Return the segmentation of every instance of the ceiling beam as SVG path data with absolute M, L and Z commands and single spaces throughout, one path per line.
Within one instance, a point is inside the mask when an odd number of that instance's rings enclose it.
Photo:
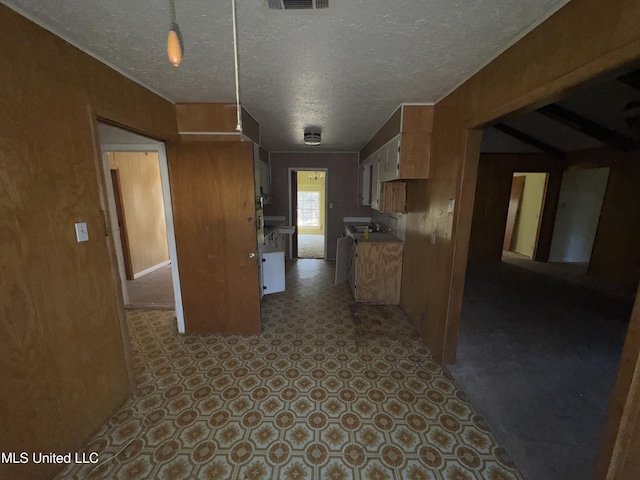
M 623 83 L 639 91 L 640 91 L 640 70 L 637 70 L 618 77 L 618 80 Z
M 639 145 L 637 141 L 620 134 L 613 130 L 607 128 L 582 116 L 564 108 L 556 104 L 550 104 L 537 110 L 540 113 L 550 118 L 581 132 L 582 133 L 615 148 L 625 151 L 629 151 L 638 149 Z
M 562 159 L 566 158 L 564 152 L 521 131 L 502 123 L 497 123 L 493 128 L 536 148 L 557 158 Z

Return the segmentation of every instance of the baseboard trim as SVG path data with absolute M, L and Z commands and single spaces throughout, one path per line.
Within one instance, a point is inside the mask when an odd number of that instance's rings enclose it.
M 134 274 L 134 280 L 161 268 L 170 264 L 171 262 L 172 261 L 168 260 L 164 262 L 163 262 L 139 272 Z

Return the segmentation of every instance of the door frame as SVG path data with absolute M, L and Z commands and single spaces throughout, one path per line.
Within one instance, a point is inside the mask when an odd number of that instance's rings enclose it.
M 550 173 L 545 171 L 534 171 L 517 169 L 512 172 L 512 189 L 515 178 L 524 177 L 525 179 L 527 174 L 545 174 L 544 183 L 541 201 L 537 214 L 538 215 L 531 259 L 532 261 L 536 261 L 537 257 L 538 246 L 540 242 L 540 234 L 545 206 L 547 198 L 547 192 Z M 525 188 L 526 188 L 526 181 L 523 181 L 523 186 L 518 204 L 517 211 L 519 211 L 521 207 Z M 505 245 L 503 240 L 503 251 L 505 250 L 510 251 L 510 248 L 504 248 Z M 514 223 L 511 234 L 515 229 L 515 217 L 514 219 Z M 504 240 L 506 240 L 506 230 L 507 224 L 505 224 L 505 236 Z M 523 174 L 518 177 L 514 176 L 517 174 Z M 509 202 L 512 201 L 510 197 Z
M 308 171 L 320 171 L 325 172 L 325 182 L 324 193 L 325 207 L 324 224 L 325 228 L 324 239 L 324 255 L 323 259 L 327 260 L 328 233 L 329 217 L 329 197 L 328 193 L 329 189 L 329 169 L 326 167 L 288 167 L 287 181 L 288 185 L 288 213 L 290 222 L 293 209 L 293 194 L 291 184 L 291 177 L 293 172 Z M 293 259 L 293 239 L 289 238 L 289 244 L 290 258 Z M 294 225 L 296 228 L 294 235 L 298 236 L 298 230 L 297 225 Z
M 457 207 L 454 213 L 454 225 L 452 233 L 453 251 L 449 288 L 449 297 L 442 341 L 443 354 L 441 364 L 455 363 L 466 273 L 471 229 L 480 155 L 480 144 L 483 130 L 507 115 L 541 106 L 570 92 L 573 86 L 548 84 L 549 88 L 543 95 L 535 91 L 519 99 L 519 105 L 513 104 L 491 119 L 485 119 L 481 122 L 468 121 L 462 132 L 465 150 L 458 182 L 455 201 Z M 640 431 L 640 411 L 637 407 L 640 400 L 640 286 L 637 291 L 614 386 L 612 390 L 599 447 L 596 455 L 595 480 L 617 480 L 623 478 L 621 472 L 627 465 L 629 458 L 634 458 L 630 449 L 632 435 Z M 582 75 L 578 84 L 584 84 L 597 75 Z M 617 67 L 613 67 L 604 71 L 613 72 Z M 546 171 L 547 175 L 547 187 L 550 172 Z M 595 63 L 603 61 L 601 56 Z
M 159 164 L 168 244 L 171 266 L 177 327 L 179 333 L 184 334 L 185 330 L 184 317 L 175 234 L 168 169 L 168 164 L 164 142 L 149 139 L 156 145 L 116 144 L 104 144 L 100 143 L 102 175 L 110 179 L 110 168 L 106 152 L 157 152 Z M 128 292 L 126 286 L 126 276 L 124 264 L 124 257 L 122 246 L 119 241 L 115 242 L 115 235 L 112 239 L 116 253 L 118 268 L 120 275 L 120 285 L 125 305 L 129 303 Z M 110 228 L 113 233 L 118 231 L 117 218 L 115 214 L 115 196 L 110 182 L 106 182 L 106 200 L 109 210 Z M 125 128 L 117 127 L 125 130 Z

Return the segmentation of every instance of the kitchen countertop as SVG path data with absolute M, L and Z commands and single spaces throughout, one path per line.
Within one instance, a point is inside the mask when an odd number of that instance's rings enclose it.
M 265 223 L 264 230 L 264 236 L 265 240 L 270 235 L 277 231 L 280 226 L 284 225 L 284 222 L 280 221 L 281 222 L 275 222 Z
M 345 230 L 347 234 L 359 242 L 367 243 L 386 242 L 390 243 L 393 242 L 398 242 L 403 243 L 400 239 L 389 233 L 385 233 L 379 232 L 369 233 L 369 237 L 365 239 L 365 234 L 355 233 L 348 228 L 349 226 L 362 225 L 362 223 L 344 223 Z

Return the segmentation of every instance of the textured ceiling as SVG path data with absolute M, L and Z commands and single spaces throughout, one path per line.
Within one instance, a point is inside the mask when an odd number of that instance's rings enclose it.
M 566 0 L 330 0 L 328 9 L 315 11 L 270 11 L 264 0 L 237 0 L 241 102 L 261 124 L 263 145 L 270 150 L 298 150 L 310 148 L 338 151 L 359 151 L 401 102 L 435 103 L 532 28 L 565 4 Z M 184 62 L 178 69 L 170 65 L 166 57 L 166 40 L 169 22 L 168 0 L 1 0 L 8 5 L 173 102 L 234 102 L 233 50 L 230 0 L 176 0 L 176 13 L 184 41 Z M 303 128 L 312 125 L 321 126 L 323 143 L 320 147 L 304 147 L 302 139 Z

